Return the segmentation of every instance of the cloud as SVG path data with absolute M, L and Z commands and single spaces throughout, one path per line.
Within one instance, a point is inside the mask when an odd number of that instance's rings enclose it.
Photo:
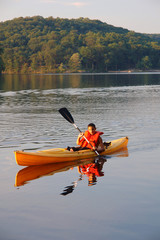
M 82 7 L 88 5 L 86 2 L 73 2 L 71 3 L 72 2 L 66 4 L 69 5 L 77 7 Z
M 53 0 L 41 0 L 41 2 L 46 3 L 55 3 L 63 5 L 67 6 L 65 5 L 77 7 L 82 7 L 88 5 L 88 3 L 84 2 L 66 2 L 62 1 L 61 3 L 61 1 Z
M 41 0 L 41 2 L 46 3 L 58 3 L 58 1 L 52 0 Z

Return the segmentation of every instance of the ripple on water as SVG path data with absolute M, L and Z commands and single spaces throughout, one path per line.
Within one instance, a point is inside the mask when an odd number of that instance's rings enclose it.
M 95 122 L 98 128 L 105 133 L 104 138 L 112 139 L 126 135 L 130 137 L 130 141 L 135 141 L 135 147 L 144 148 L 147 144 L 151 147 L 157 146 L 158 137 L 157 134 L 157 130 L 160 124 L 159 96 L 160 90 L 160 86 L 154 85 L 150 86 L 131 86 L 115 87 L 79 88 L 52 89 L 44 90 L 40 90 L 36 89 L 32 90 L 24 90 L 12 92 L 13 91 L 5 92 L 1 91 L 0 94 L 1 113 L 0 111 L 1 123 L 1 136 L 0 141 L 1 147 L 14 146 L 22 146 L 28 143 L 33 144 L 33 148 L 35 148 L 35 141 L 37 146 L 42 147 L 56 145 L 74 144 L 78 133 L 74 128 L 59 115 L 58 109 L 65 106 L 69 108 L 74 117 L 75 121 L 82 130 L 83 132 L 89 122 Z

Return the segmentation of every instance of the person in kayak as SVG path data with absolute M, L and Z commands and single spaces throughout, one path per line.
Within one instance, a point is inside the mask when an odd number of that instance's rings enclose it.
M 78 136 L 77 141 L 76 140 L 77 145 L 80 145 L 80 147 L 71 147 L 73 148 L 68 147 L 67 149 L 70 151 L 77 151 L 86 149 L 90 149 L 97 150 L 99 152 L 103 152 L 105 150 L 103 142 L 101 137 L 100 136 L 104 133 L 102 132 L 96 131 L 96 127 L 94 123 L 90 123 L 88 126 L 88 130 L 84 133 L 80 133 Z M 84 137 L 84 136 L 88 139 L 91 144 L 91 145 L 88 143 Z

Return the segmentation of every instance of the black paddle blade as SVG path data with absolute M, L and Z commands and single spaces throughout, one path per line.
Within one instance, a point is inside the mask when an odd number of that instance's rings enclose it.
M 67 108 L 63 108 L 59 109 L 60 114 L 68 121 L 73 124 L 74 124 L 74 120 L 72 116 L 68 110 Z
M 74 185 L 69 186 L 65 187 L 64 191 L 59 195 L 61 195 L 65 196 L 73 192 L 74 188 L 75 188 Z

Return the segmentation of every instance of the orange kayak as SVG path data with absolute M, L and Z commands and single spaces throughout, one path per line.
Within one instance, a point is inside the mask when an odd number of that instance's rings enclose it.
M 77 160 L 90 158 L 94 158 L 97 156 L 95 152 L 94 151 L 89 149 L 85 150 L 75 151 L 77 152 L 71 152 L 69 151 L 65 148 L 55 148 L 51 149 L 33 152 L 15 151 L 15 156 L 17 164 L 23 166 L 41 165 L 53 163 L 68 162 Z M 124 138 L 117 139 L 112 141 L 107 144 L 108 146 L 104 148 L 106 150 L 99 154 L 102 155 L 111 155 L 127 147 L 128 143 L 128 137 L 122 137 Z

